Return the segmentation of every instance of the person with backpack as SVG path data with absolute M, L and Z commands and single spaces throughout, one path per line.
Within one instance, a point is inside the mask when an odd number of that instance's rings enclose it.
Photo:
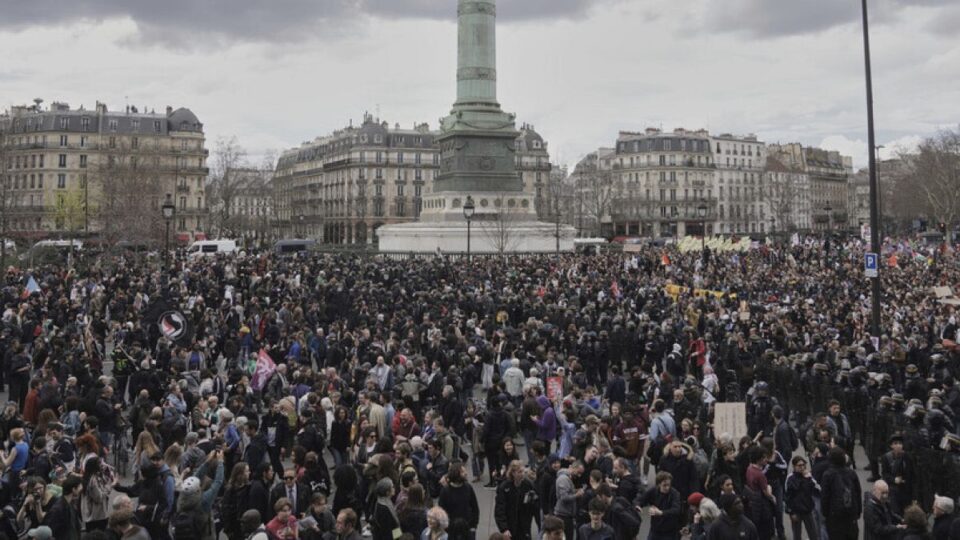
M 848 465 L 846 452 L 841 447 L 835 447 L 830 449 L 828 454 L 829 468 L 824 472 L 821 485 L 822 489 L 821 505 L 826 524 L 827 533 L 830 540 L 856 540 L 859 536 L 859 530 L 858 521 L 862 512 L 861 486 L 856 473 Z
M 146 528 L 153 540 L 165 540 L 168 536 L 167 526 L 174 507 L 174 480 L 164 464 L 165 471 L 161 468 L 162 460 L 162 455 L 158 455 L 159 460 L 152 460 L 141 468 L 141 481 L 130 486 L 115 485 L 113 489 L 139 499 L 135 513 L 137 523 Z
M 221 452 L 215 450 L 208 457 L 206 462 L 200 467 L 195 476 L 190 476 L 184 480 L 181 492 L 177 502 L 177 513 L 171 521 L 171 539 L 176 540 L 215 540 L 217 536 L 213 521 L 212 513 L 214 502 L 224 482 L 224 466 Z M 214 477 L 206 490 L 202 490 L 203 481 L 209 480 L 209 471 L 214 468 Z
M 634 507 L 632 500 L 622 496 L 616 495 L 610 485 L 603 483 L 596 490 L 596 498 L 606 505 L 607 511 L 603 521 L 614 527 L 614 540 L 634 540 L 639 534 L 642 522 L 642 516 Z

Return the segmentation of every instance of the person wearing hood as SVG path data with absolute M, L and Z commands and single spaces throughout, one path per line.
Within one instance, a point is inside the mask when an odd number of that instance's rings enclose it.
M 742 500 L 738 496 L 731 494 L 720 495 L 719 506 L 723 511 L 721 516 L 709 528 L 706 536 L 707 540 L 759 540 L 757 529 L 749 519 L 743 515 L 744 511 Z
M 217 536 L 212 517 L 212 510 L 214 502 L 224 482 L 224 465 L 221 451 L 215 451 L 208 455 L 206 462 L 200 466 L 195 475 L 184 479 L 182 490 L 177 501 L 177 517 L 172 519 L 174 526 L 188 521 L 181 516 L 188 516 L 192 521 L 191 530 L 192 538 L 203 540 L 215 540 Z M 211 468 L 213 472 L 213 479 L 206 489 L 202 489 L 203 481 L 209 478 Z M 175 539 L 182 535 L 175 533 Z
M 558 424 L 555 411 L 549 399 L 545 396 L 541 395 L 536 398 L 536 401 L 541 410 L 541 414 L 532 418 L 538 428 L 537 435 L 537 439 L 544 442 L 549 450 L 551 443 L 557 438 L 557 430 Z

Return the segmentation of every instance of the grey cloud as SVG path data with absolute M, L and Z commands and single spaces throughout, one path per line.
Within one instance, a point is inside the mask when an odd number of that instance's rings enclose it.
M 852 0 L 707 0 L 708 4 L 702 23 L 705 29 L 733 33 L 739 33 L 760 38 L 784 37 L 821 32 L 839 26 L 861 22 L 861 2 Z M 956 0 L 871 0 L 869 6 L 871 22 L 880 24 L 894 22 L 909 8 L 938 9 L 955 5 Z
M 67 24 L 82 21 L 100 21 L 117 18 L 128 18 L 136 23 L 139 32 L 134 41 L 188 49 L 199 43 L 220 42 L 293 42 L 312 37 L 336 36 L 355 29 L 368 17 L 385 18 L 418 18 L 455 20 L 456 14 L 456 0 L 150 0 L 73 0 L 67 3 L 60 0 L 0 0 L 0 31 L 17 31 L 41 25 Z M 573 18 L 584 14 L 591 8 L 624 0 L 499 0 L 498 17 L 506 22 L 537 19 Z

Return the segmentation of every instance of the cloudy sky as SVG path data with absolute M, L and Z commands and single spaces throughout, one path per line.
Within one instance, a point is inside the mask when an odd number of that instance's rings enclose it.
M 99 100 L 118 110 L 129 104 L 161 110 L 167 105 L 190 107 L 205 124 L 211 148 L 218 137 L 235 135 L 255 161 L 268 150 L 279 151 L 360 120 L 365 110 L 406 127 L 425 120 L 435 127 L 455 98 L 456 0 L 0 0 L 0 47 L 7 60 L 0 68 L 0 105 L 28 104 L 35 97 L 91 107 Z M 505 109 L 534 126 L 548 140 L 555 161 L 569 164 L 596 147 L 612 145 L 619 130 L 641 130 L 647 126 L 705 128 L 712 132 L 755 133 L 768 142 L 798 141 L 841 151 L 863 166 L 867 155 L 862 43 L 859 0 L 498 0 L 499 98 Z M 960 120 L 960 39 L 960 3 L 955 0 L 870 0 L 878 144 L 909 147 L 940 129 L 955 128 Z

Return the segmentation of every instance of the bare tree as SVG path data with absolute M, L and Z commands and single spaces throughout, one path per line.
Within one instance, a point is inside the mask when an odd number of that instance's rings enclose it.
M 211 218 L 213 227 L 220 235 L 229 230 L 229 223 L 233 201 L 239 187 L 241 179 L 234 176 L 231 172 L 242 167 L 246 158 L 246 150 L 240 145 L 236 136 L 218 138 L 215 148 L 211 172 L 211 178 L 208 193 L 208 200 L 212 207 Z
M 517 207 L 519 200 L 511 198 L 508 194 L 500 193 L 493 201 L 496 211 L 489 213 L 479 212 L 475 215 L 479 218 L 480 227 L 492 251 L 502 255 L 515 250 L 520 240 L 517 230 L 517 225 L 524 217 Z
M 768 200 L 770 210 L 775 219 L 775 224 L 780 232 L 792 232 L 796 227 L 795 215 L 799 201 L 799 190 L 794 173 L 781 173 L 778 181 L 771 182 Z
M 928 214 L 939 222 L 946 225 L 947 233 L 946 241 L 951 241 L 953 227 L 960 217 L 960 129 L 956 131 L 944 131 L 924 141 L 919 147 L 917 154 L 909 159 L 910 169 L 906 177 L 907 182 L 912 188 L 921 192 L 924 196 Z
M 611 213 L 613 202 L 623 194 L 623 186 L 613 171 L 600 168 L 595 162 L 586 167 L 583 177 L 583 183 L 580 187 L 584 197 L 583 213 L 590 219 L 591 227 L 591 236 L 598 236 L 601 232 L 601 224 L 605 218 L 609 217 Z
M 54 216 L 56 228 L 67 232 L 70 242 L 68 257 L 68 266 L 72 266 L 74 242 L 77 233 L 83 230 L 86 222 L 87 212 L 87 201 L 83 187 L 75 187 L 65 191 L 55 193 Z
M 163 196 L 160 140 L 145 140 L 134 147 L 127 140 L 121 139 L 112 147 L 104 148 L 98 160 L 81 181 L 85 183 L 81 194 L 86 205 L 85 222 L 90 214 L 100 221 L 102 238 L 111 246 L 119 241 L 146 242 L 159 242 L 162 229 L 162 219 L 158 207 Z M 89 191 L 99 192 L 96 206 L 90 204 Z

